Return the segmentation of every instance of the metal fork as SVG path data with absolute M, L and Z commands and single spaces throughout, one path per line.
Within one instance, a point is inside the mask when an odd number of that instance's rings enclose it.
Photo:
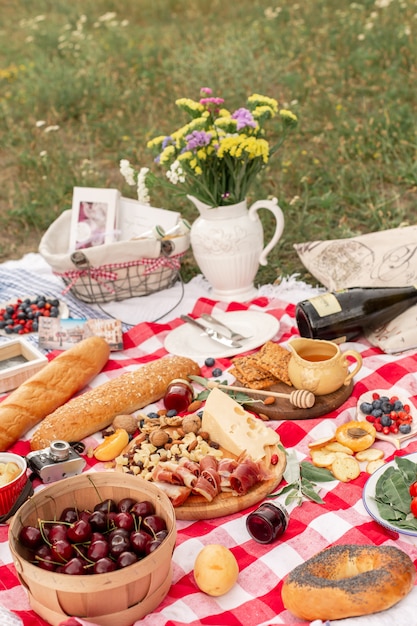
M 234 341 L 242 341 L 246 340 L 251 339 L 251 336 L 243 336 L 242 334 L 235 332 L 221 321 L 215 318 L 211 315 L 204 313 L 200 315 L 204 320 L 210 323 L 215 324 L 228 332 L 230 337 Z

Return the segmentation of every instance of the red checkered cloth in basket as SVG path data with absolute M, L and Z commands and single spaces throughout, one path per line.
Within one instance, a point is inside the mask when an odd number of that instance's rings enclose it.
M 304 624 L 284 609 L 280 593 L 283 577 L 296 566 L 329 545 L 343 543 L 396 545 L 417 561 L 417 548 L 405 536 L 384 529 L 368 515 L 362 503 L 362 490 L 368 476 L 363 471 L 357 479 L 347 484 L 335 481 L 325 484 L 320 493 L 325 501 L 324 506 L 306 500 L 300 507 L 290 508 L 290 523 L 285 535 L 273 545 L 261 545 L 250 539 L 245 526 L 246 517 L 251 509 L 227 517 L 193 522 L 177 521 L 178 536 L 173 558 L 173 584 L 167 596 L 157 609 L 140 621 L 140 626 L 196 626 L 205 625 L 265 626 L 271 624 Z M 270 422 L 280 435 L 282 443 L 288 450 L 295 448 L 301 461 L 309 457 L 308 442 L 333 433 L 337 426 L 354 418 L 356 404 L 360 395 L 368 390 L 401 387 L 414 404 L 417 392 L 417 355 L 415 351 L 394 356 L 384 354 L 363 340 L 348 345 L 362 353 L 363 367 L 356 376 L 352 396 L 338 409 L 323 418 Z M 93 382 L 94 387 L 138 365 L 165 356 L 164 339 L 171 330 L 184 323 L 178 319 L 166 324 L 142 323 L 130 330 L 124 337 L 124 352 L 113 354 L 104 371 Z M 238 562 L 240 570 L 238 582 L 229 593 L 221 597 L 209 597 L 198 590 L 193 577 L 193 567 L 196 554 L 207 543 L 219 543 L 231 549 Z M 45 622 L 30 610 L 25 591 L 17 579 L 7 544 L 7 526 L 2 526 L 0 532 L 0 604 L 20 617 L 26 626 L 45 626 Z M 199 299 L 191 312 L 194 316 L 219 311 L 252 310 L 268 312 L 279 320 L 280 327 L 274 341 L 284 342 L 298 333 L 294 318 L 295 305 L 261 297 L 248 304 L 235 304 L 216 303 L 208 299 Z M 390 443 L 378 441 L 376 445 L 384 450 L 388 460 L 396 450 Z M 28 451 L 28 436 L 12 448 L 23 455 Z M 400 453 L 417 451 L 416 438 L 407 441 Z M 230 359 L 217 359 L 216 366 L 226 370 L 230 365 Z M 202 367 L 202 374 L 209 377 L 213 368 Z M 93 471 L 101 468 L 98 464 L 90 467 Z

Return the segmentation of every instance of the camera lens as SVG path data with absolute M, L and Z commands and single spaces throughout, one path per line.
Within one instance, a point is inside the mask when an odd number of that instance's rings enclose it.
M 57 440 L 50 443 L 50 459 L 55 462 L 65 461 L 69 458 L 70 446 L 68 442 L 59 440 Z

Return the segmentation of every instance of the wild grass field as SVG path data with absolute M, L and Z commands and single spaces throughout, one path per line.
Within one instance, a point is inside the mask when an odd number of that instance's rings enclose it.
M 299 117 L 299 124 L 253 188 L 248 202 L 271 196 L 277 197 L 286 219 L 284 235 L 257 276 L 256 283 L 270 283 L 293 272 L 310 281 L 293 248 L 293 242 L 344 237 L 414 223 L 417 194 L 416 122 L 417 104 L 417 0 L 314 0 L 309 2 L 246 0 L 231 3 L 223 0 L 53 0 L 0 0 L 0 260 L 20 257 L 25 251 L 36 251 L 42 233 L 63 210 L 70 208 L 73 186 L 116 187 L 126 196 L 135 197 L 119 173 L 119 159 L 126 158 L 136 165 L 152 167 L 152 155 L 146 147 L 148 139 L 168 132 L 184 123 L 174 101 L 179 97 L 198 98 L 201 86 L 211 87 L 215 95 L 224 97 L 229 108 L 242 107 L 250 94 L 259 93 L 276 99 Z M 161 191 L 151 196 L 153 205 L 178 210 L 191 222 L 198 216 L 192 204 Z M 198 272 L 190 251 L 183 265 L 185 281 Z M 273 228 L 268 215 L 262 216 L 266 239 Z M 273 138 L 275 130 L 273 120 L 268 128 Z

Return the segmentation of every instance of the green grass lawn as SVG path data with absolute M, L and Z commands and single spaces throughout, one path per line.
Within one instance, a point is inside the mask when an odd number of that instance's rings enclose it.
M 342 237 L 414 223 L 417 182 L 416 135 L 417 89 L 417 2 L 413 0 L 314 0 L 310 2 L 243 0 L 233 3 L 222 0 L 72 0 L 0 0 L 0 225 L 5 234 L 13 226 L 16 232 L 40 235 L 63 210 L 70 208 L 73 186 L 116 187 L 126 196 L 135 197 L 119 173 L 119 159 L 126 158 L 139 167 L 151 165 L 152 155 L 145 145 L 149 139 L 178 127 L 182 122 L 175 101 L 178 97 L 198 98 L 201 86 L 211 87 L 232 109 L 243 105 L 250 94 L 259 93 L 274 98 L 298 115 L 299 124 L 253 188 L 248 202 L 276 195 L 287 219 L 284 235 L 257 276 L 256 283 L 267 283 L 294 272 L 311 281 L 291 245 L 295 242 Z M 188 200 L 179 200 L 164 190 L 153 194 L 152 204 L 178 210 L 192 222 L 198 215 Z M 0 240 L 0 260 L 13 255 L 13 245 L 4 235 Z M 183 265 L 186 281 L 198 272 L 190 252 Z M 262 215 L 266 239 L 274 228 L 268 214 Z

